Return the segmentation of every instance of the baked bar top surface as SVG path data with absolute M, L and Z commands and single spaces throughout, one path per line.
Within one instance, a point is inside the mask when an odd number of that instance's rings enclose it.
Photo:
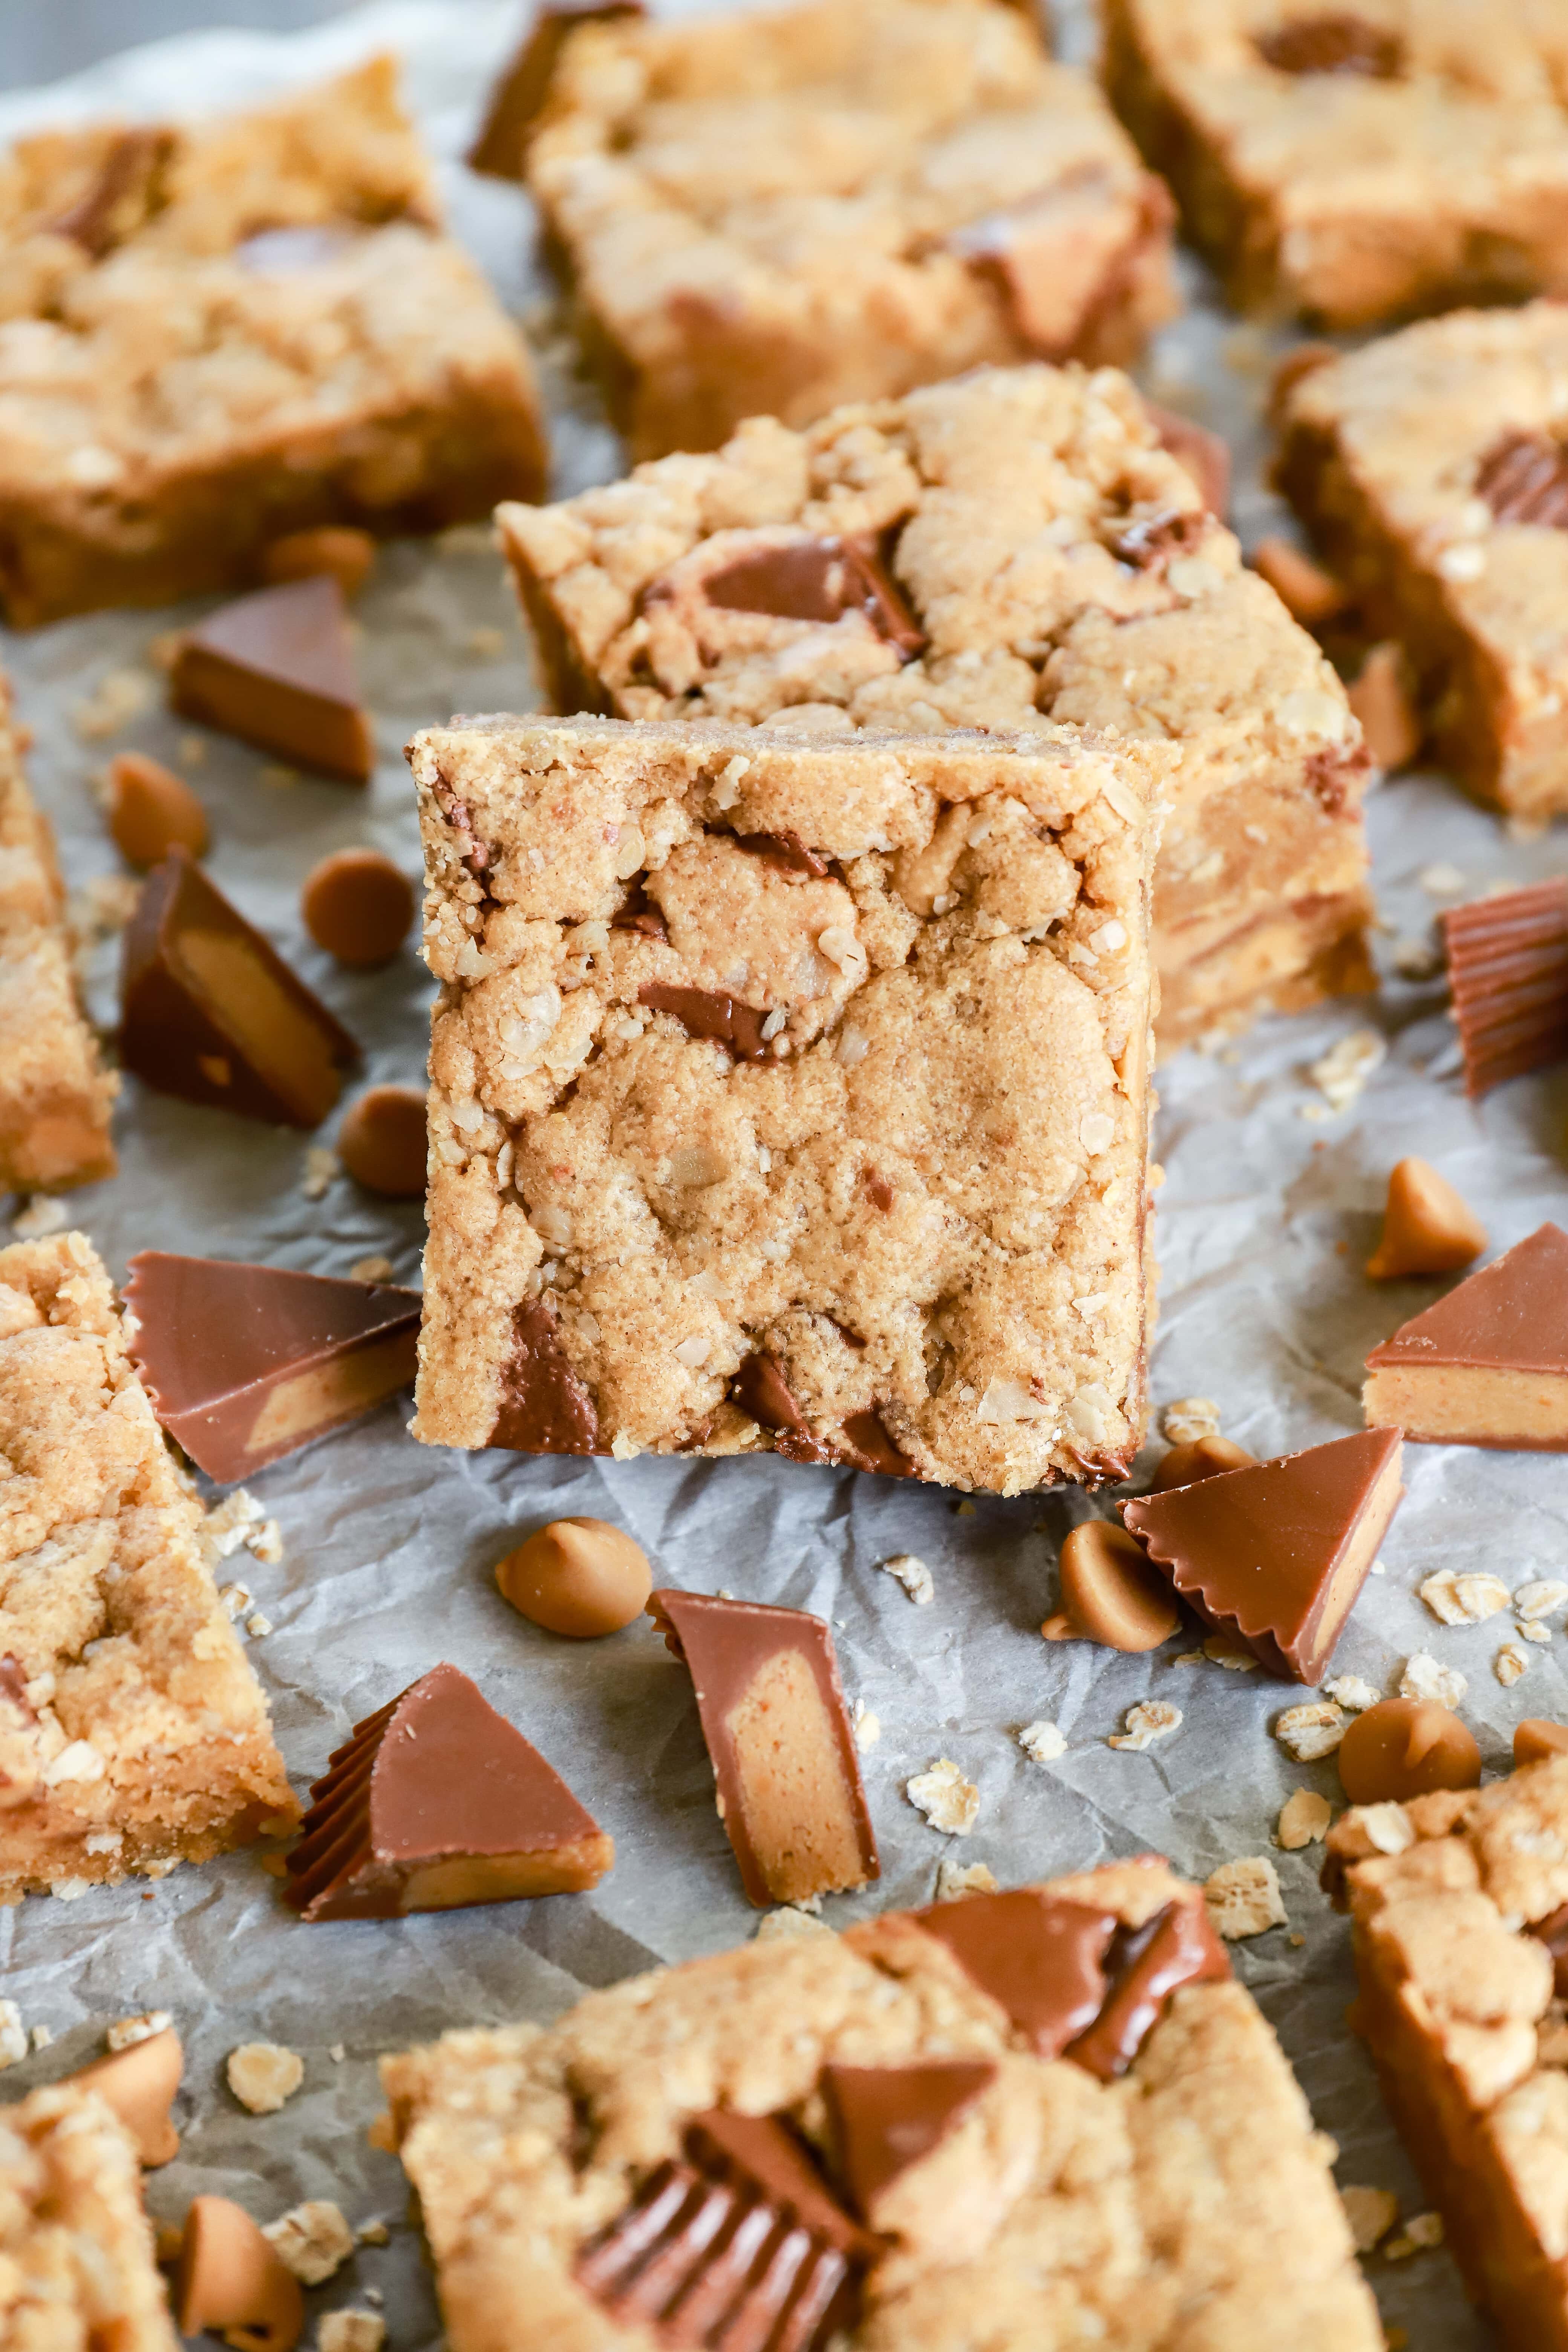
M 1177 755 L 1043 728 L 1028 739 L 860 737 L 840 743 L 740 729 L 497 719 L 419 734 L 410 748 L 427 856 L 426 956 L 443 986 L 432 1033 L 430 1226 L 416 1434 L 435 1443 L 577 1451 L 742 1451 L 771 1440 L 815 1458 L 857 1458 L 855 1418 L 872 1413 L 916 1475 L 1004 1490 L 1120 1473 L 1142 1429 L 1149 974 L 1146 892 L 1160 798 Z M 564 1435 L 504 1433 L 531 1348 L 576 1417 Z M 759 1352 L 773 1359 L 789 1398 L 733 1402 L 729 1384 Z
M 72 1234 L 0 1250 L 0 1451 L 9 1473 L 0 1488 L 0 1660 L 10 1660 L 0 1698 L 0 1898 L 61 1877 L 117 1878 L 139 1863 L 214 1852 L 295 1811 L 258 1686 L 196 1543 L 201 1508 L 175 1465 L 126 1353 L 107 1276 L 84 1235 Z
M 396 101 L 395 66 L 387 58 L 273 108 L 195 129 L 99 125 L 25 139 L 0 160 L 0 490 L 89 526 L 94 501 L 132 498 L 174 475 L 292 443 L 301 460 L 312 436 L 337 434 L 363 414 L 445 409 L 479 393 L 512 406 L 531 406 L 531 379 L 522 346 L 477 268 L 440 230 L 431 167 Z M 395 451 L 364 456 L 363 504 L 395 505 L 402 489 Z
M 971 2340 L 975 2311 L 984 2311 L 987 2352 L 1047 2352 L 1104 2340 L 1131 2352 L 1252 2343 L 1258 2310 L 1268 2309 L 1270 2346 L 1372 2352 L 1383 2340 L 1328 2171 L 1329 2155 L 1270 2032 L 1244 1990 L 1229 1980 L 1179 1990 L 1121 2080 L 1103 2083 L 1071 2061 L 1039 2059 L 946 1948 L 910 1916 L 893 1915 L 850 1930 L 757 1943 L 592 1994 L 553 2027 L 459 2032 L 382 2064 L 395 2137 L 420 2199 L 454 2352 L 572 2343 L 592 2352 L 653 2342 L 635 2322 L 611 2320 L 571 2275 L 574 2258 L 622 2211 L 639 2181 L 679 2151 L 693 2116 L 719 2106 L 754 2116 L 784 2113 L 819 2150 L 830 2135 L 819 2080 L 826 2064 L 889 2068 L 927 2060 L 990 2062 L 996 2072 L 962 2126 L 901 2174 L 878 2224 L 889 2232 L 848 2342 L 859 2352 L 910 2352 Z M 1194 1892 L 1147 1859 L 1053 1882 L 1047 1892 L 1137 1926 Z
M 162 2279 L 155 2266 L 153 2230 L 142 2210 L 139 2163 L 131 2138 L 100 2098 L 67 2084 L 42 2089 L 0 2110 L 0 2335 L 25 2352 L 93 2352 L 93 2347 L 112 2346 L 115 2352 L 176 2352 L 177 2342 Z

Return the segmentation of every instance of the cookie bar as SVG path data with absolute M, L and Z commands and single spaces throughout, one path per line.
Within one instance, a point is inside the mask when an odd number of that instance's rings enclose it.
M 1568 586 L 1568 309 L 1542 301 L 1518 310 L 1469 311 L 1419 324 L 1299 375 L 1281 394 L 1278 478 L 1334 568 L 1352 588 L 1373 633 L 1402 641 L 1434 755 L 1479 797 L 1511 812 L 1542 816 L 1568 810 L 1568 646 L 1561 624 Z
M 889 398 L 983 362 L 1037 357 L 1127 362 L 1176 306 L 1170 268 L 1171 204 L 1089 79 L 1046 57 L 1027 13 L 993 0 L 814 0 L 776 13 L 666 26 L 621 16 L 570 33 L 525 164 L 550 249 L 570 286 L 586 352 L 635 458 L 719 446 L 745 417 L 767 413 L 799 426 L 845 401 Z
M 142 2210 L 140 2170 L 133 2143 L 103 2099 L 64 2082 L 0 2109 L 0 2334 L 20 2352 L 77 2352 L 77 2347 L 113 2347 L 113 2352 L 179 2352 L 164 2287 L 155 2264 L 153 2230 Z
M 1568 2342 L 1568 1758 L 1531 1764 L 1492 1785 L 1353 1808 L 1329 1832 L 1325 1883 L 1352 1915 L 1359 1996 L 1352 2018 L 1368 2043 L 1387 2100 L 1474 2300 L 1489 2312 L 1514 2352 L 1559 2352 Z
M 394 62 L 384 58 L 270 109 L 195 128 L 104 124 L 38 133 L 0 157 L 0 600 L 12 625 L 29 625 L 100 605 L 156 604 L 255 578 L 267 542 L 307 526 L 346 521 L 381 532 L 425 530 L 484 513 L 499 496 L 536 494 L 543 473 L 538 405 L 524 347 L 475 266 L 440 230 L 432 168 L 397 104 Z
M 1060 2352 L 1102 2338 L 1127 2352 L 1252 2344 L 1259 2309 L 1274 2352 L 1377 2352 L 1383 2337 L 1305 2103 L 1268 2027 L 1214 1940 L 1199 1893 L 1150 1855 L 1038 1885 L 889 1915 L 847 1931 L 756 1943 L 592 1994 L 553 2026 L 462 2032 L 382 2063 L 392 2131 L 421 2201 L 452 2352 L 530 2352 L 533 2346 L 747 2345 L 886 2352 L 971 2342 L 980 2311 L 987 2352 Z
M 925 389 L 900 403 L 841 410 L 802 435 L 754 418 L 720 452 L 638 467 L 629 479 L 548 508 L 503 505 L 498 519 L 552 705 L 640 719 L 718 718 L 819 728 L 1026 729 L 1048 719 L 1183 748 L 1158 867 L 1153 913 L 1164 1046 L 1271 1005 L 1286 1011 L 1342 988 L 1366 987 L 1367 855 L 1360 812 L 1367 760 L 1338 677 L 1268 586 L 1249 571 L 1125 377 L 1033 364 Z
M 539 1452 L 730 1454 L 756 1448 L 997 1492 L 1123 1475 L 1142 1429 L 1149 1040 L 1148 871 L 1172 751 L 1039 726 L 1027 737 L 809 737 L 743 727 L 492 718 L 421 732 L 410 746 L 427 860 L 426 954 L 443 988 L 433 1015 L 425 1299 L 415 1433 L 428 1443 Z
M 0 1900 L 205 1859 L 298 1817 L 260 1692 L 196 1540 L 202 1511 L 176 1468 L 127 1356 L 105 1271 L 82 1234 L 0 1249 L 0 1451 L 10 1468 L 0 1534 Z
M 51 829 L 29 793 L 23 764 L 23 735 L 14 717 L 9 684 L 0 675 L 0 1192 L 66 1188 L 115 1174 L 117 1160 L 109 1125 L 119 1080 L 105 1068 L 78 995 Z
M 1107 89 L 1150 164 L 1171 182 L 1187 234 L 1219 271 L 1230 300 L 1244 310 L 1298 311 L 1334 327 L 1355 328 L 1471 301 L 1518 301 L 1534 294 L 1568 292 L 1568 38 L 1561 9 L 1542 0 L 1501 0 L 1479 12 L 1433 0 L 1109 0 L 1104 69 Z

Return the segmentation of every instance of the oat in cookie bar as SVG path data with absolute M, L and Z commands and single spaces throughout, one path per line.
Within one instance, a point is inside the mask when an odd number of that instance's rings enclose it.
M 361 523 L 380 533 L 433 529 L 483 513 L 497 497 L 536 491 L 543 475 L 537 405 L 526 352 L 478 269 L 440 231 L 433 171 L 397 102 L 394 61 L 383 57 L 331 83 L 256 112 L 192 128 L 102 123 L 34 134 L 0 157 L 0 598 L 13 625 L 27 625 L 104 604 L 152 604 L 255 578 L 267 543 L 293 530 L 333 521 Z
M 1354 2021 L 1369 2045 L 1387 2099 L 1473 2298 L 1491 2315 L 1510 2352 L 1535 2352 L 1568 2340 L 1568 2074 L 1563 2070 L 1564 1997 L 1568 1997 L 1568 1758 L 1531 1764 L 1485 1789 L 1446 1791 L 1348 1811 L 1330 1832 L 1323 1882 L 1352 1916 L 1359 1991 Z
M 839 743 L 763 730 L 496 719 L 422 732 L 410 746 L 427 859 L 426 953 L 444 987 L 433 1016 L 428 1243 L 416 1434 L 428 1443 L 584 1454 L 774 1452 L 996 1492 L 1123 1475 L 1142 1430 L 1148 1020 L 1145 895 L 1157 800 L 1173 754 L 1045 727 L 1021 737 L 860 735 Z
M 1026 11 L 987 0 L 807 0 L 805 5 L 689 24 L 597 22 L 573 34 L 557 66 L 525 166 L 551 250 L 569 281 L 587 353 L 636 458 L 720 445 L 744 418 L 768 413 L 802 425 L 842 402 L 891 397 L 977 364 L 1037 357 L 1128 362 L 1177 304 L 1170 269 L 1170 203 L 1088 77 L 1047 59 Z
M 1480 11 L 1461 0 L 1111 0 L 1103 74 L 1113 103 L 1152 167 L 1169 177 L 1188 235 L 1221 273 L 1230 301 L 1246 310 L 1297 310 L 1335 327 L 1362 327 L 1468 300 L 1516 301 L 1535 292 L 1568 292 L 1568 22 L 1553 0 L 1500 0 Z
M 1326 560 L 1352 587 L 1370 629 L 1404 645 L 1433 755 L 1481 799 L 1526 817 L 1568 811 L 1568 648 L 1561 625 L 1568 579 L 1568 320 L 1562 301 L 1542 301 L 1520 310 L 1463 311 L 1408 328 L 1349 355 L 1330 354 L 1280 395 L 1279 482 L 1321 545 Z M 1563 118 L 1563 176 L 1568 188 L 1568 115 Z
M 1016 730 L 1048 719 L 1181 747 L 1152 907 L 1164 1045 L 1272 1004 L 1286 1010 L 1364 981 L 1367 854 L 1359 810 L 1367 759 L 1336 674 L 1265 583 L 1252 573 L 1124 376 L 1030 366 L 987 371 L 889 403 L 840 410 L 804 434 L 753 417 L 721 452 L 638 467 L 628 479 L 546 509 L 503 505 L 497 518 L 553 707 L 643 719 L 720 719 L 842 732 L 850 728 Z M 1079 967 L 1117 950 L 1114 927 L 1079 942 Z M 941 896 L 953 835 L 932 847 L 931 888 Z
M 115 2352 L 179 2352 L 165 2291 L 155 2264 L 153 2230 L 142 2210 L 138 2159 L 131 2139 L 102 2100 L 67 2083 L 38 2090 L 0 2111 L 0 2330 L 22 2352 L 87 2352 L 112 2346 Z
M 51 828 L 29 792 L 23 767 L 24 737 L 15 719 L 9 684 L 0 674 L 0 1192 L 35 1192 L 82 1183 L 115 1174 L 117 1160 L 109 1129 L 118 1079 L 104 1068 L 79 999 Z
M 1148 1856 L 1029 1889 L 980 1894 L 826 1935 L 771 1938 L 592 1995 L 553 2027 L 459 2032 L 382 2064 L 394 2133 L 422 2205 L 452 2352 L 523 2352 L 569 2342 L 599 2347 L 731 2342 L 897 2352 L 973 2340 L 974 2314 L 984 2311 L 987 2352 L 1060 2352 L 1101 2338 L 1131 2352 L 1251 2343 L 1257 2311 L 1268 2309 L 1270 2352 L 1375 2352 L 1383 2340 L 1318 2137 L 1278 2047 L 1208 1927 L 1201 1894 Z M 792 2243 L 780 2208 L 799 2218 Z
M 198 1545 L 201 1508 L 176 1468 L 125 1350 L 108 1279 L 85 1236 L 76 1234 L 0 1250 L 0 1449 L 10 1466 L 0 1507 L 0 1902 L 59 1883 L 117 1882 L 132 1872 L 206 1858 L 293 1822 L 298 1811 L 268 1727 L 267 1707 Z

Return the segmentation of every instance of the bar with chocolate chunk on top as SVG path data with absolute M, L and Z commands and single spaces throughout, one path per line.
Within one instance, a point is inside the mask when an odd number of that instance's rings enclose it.
M 1403 1325 L 1367 1358 L 1363 1405 L 1368 1422 L 1399 1427 L 1412 1442 L 1468 1444 L 1502 1450 L 1568 1451 L 1568 1234 L 1550 1222 L 1464 1281 L 1434 1306 Z
M 131 1257 L 124 1294 L 129 1349 L 164 1429 L 207 1475 L 223 1484 L 238 1480 L 370 1412 L 414 1381 L 421 1296 L 394 1286 L 313 1276 L 289 1269 L 150 1251 Z
M 1288 2351 L 1381 2352 L 1382 2333 L 1329 2172 L 1331 2158 L 1271 2034 L 1214 1937 L 1201 1892 L 1148 1854 L 1045 1884 L 863 1921 L 842 1933 L 758 1942 L 593 1993 L 552 2026 L 467 2031 L 383 2063 L 391 2134 L 421 2201 L 451 2352 L 547 2352 L 563 2344 L 657 2341 L 685 2352 L 896 2352 L 972 2340 L 978 2312 L 992 2352 L 1049 2352 L 1113 2339 L 1121 2352 L 1171 2352 L 1173 2326 L 1205 2347 L 1252 2345 L 1261 2309 Z
M 718 1809 L 752 1904 L 796 1903 L 877 1880 L 880 1865 L 830 1628 L 809 1612 L 666 1589 L 655 1591 L 647 1608 L 671 1651 L 690 1672 L 717 1787 Z
M 1447 909 L 1440 919 L 1447 956 L 1454 1018 L 1459 1032 L 1468 1096 L 1477 1099 L 1499 1083 L 1568 1059 L 1568 882 L 1558 879 Z
M 797 1462 L 997 1490 L 1121 1476 L 1135 1453 L 1143 1409 L 1149 1024 L 1147 875 L 1153 802 L 1179 762 L 1168 747 L 1037 727 L 1024 735 L 921 737 L 516 718 L 426 730 L 410 746 L 427 858 L 426 955 L 443 987 L 433 1014 L 425 1315 L 415 1435 L 428 1443 L 583 1454 L 779 1453 Z
M 1215 1629 L 1247 1649 L 1272 1675 L 1314 1686 L 1321 1681 L 1403 1492 L 1399 1433 L 1393 1427 L 1377 1427 L 1291 1454 L 1227 1471 L 1123 1504 L 1122 1521 L 1170 1578 L 1176 1592 Z

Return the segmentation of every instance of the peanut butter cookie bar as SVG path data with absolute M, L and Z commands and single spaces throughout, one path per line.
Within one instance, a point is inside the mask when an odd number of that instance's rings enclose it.
M 23 764 L 23 737 L 15 719 L 9 685 L 0 674 L 0 1192 L 62 1189 L 115 1174 L 117 1162 L 109 1126 L 119 1079 L 104 1067 L 78 995 L 51 829 L 29 793 Z
M 498 518 L 553 706 L 643 719 L 718 718 L 820 729 L 1029 729 L 1041 719 L 1183 747 L 1155 880 L 1154 950 L 1162 979 L 1161 1045 L 1366 982 L 1367 854 L 1359 809 L 1368 761 L 1338 677 L 1269 588 L 1252 572 L 1123 375 L 1030 365 L 921 390 L 900 402 L 842 409 L 803 434 L 754 418 L 720 452 L 638 467 L 629 479 L 548 508 L 503 505 Z
M 775 1452 L 1000 1492 L 1124 1475 L 1142 1429 L 1150 973 L 1146 897 L 1160 793 L 1177 766 L 1172 750 L 1044 727 L 1022 737 L 791 737 L 777 730 L 495 718 L 420 733 L 410 747 L 427 857 L 426 955 L 443 987 L 433 1018 L 425 1306 L 415 1434 L 435 1444 L 586 1454 Z
M 1334 327 L 1360 327 L 1471 300 L 1506 301 L 1568 290 L 1568 19 L 1552 0 L 1500 0 L 1481 10 L 1462 0 L 1110 0 L 1104 73 L 1110 98 L 1151 164 L 1172 183 L 1187 233 L 1222 275 L 1229 299 L 1242 310 L 1296 310 Z
M 844 401 L 890 397 L 981 362 L 1038 357 L 1129 362 L 1176 305 L 1170 271 L 1171 203 L 1088 78 L 1046 58 L 1027 12 L 990 0 L 816 0 L 778 12 L 665 26 L 622 16 L 584 25 L 567 37 L 525 166 L 551 249 L 568 278 L 588 353 L 636 458 L 718 446 L 744 417 L 767 413 L 801 425 Z
M 1260 2309 L 1274 2352 L 1378 2352 L 1383 2337 L 1306 2105 L 1268 2026 L 1230 1972 L 1196 1890 L 1146 1856 L 1046 1884 L 889 1915 L 846 1932 L 756 1943 L 590 1995 L 554 2027 L 451 2032 L 437 2044 L 382 2062 L 394 2135 L 420 2200 L 453 2352 L 750 2344 L 775 2352 L 913 2352 L 973 2341 L 980 2313 L 987 2352 L 1056 2352 L 1104 2339 L 1125 2352 L 1212 2352 L 1253 2342 Z
M 137 2152 L 122 2126 L 98 2095 L 66 2083 L 37 2091 L 0 2111 L 0 2339 L 24 2352 L 79 2352 L 79 2347 L 113 2347 L 113 2352 L 177 2352 L 178 2342 L 155 2262 L 153 2230 L 143 2211 Z
M 104 124 L 38 133 L 0 158 L 0 600 L 11 623 L 26 626 L 105 604 L 153 604 L 256 577 L 267 543 L 307 526 L 346 521 L 384 532 L 427 530 L 484 512 L 498 496 L 536 494 L 543 474 L 537 405 L 525 350 L 477 268 L 440 230 L 432 169 L 396 101 L 394 61 L 387 58 L 268 110 L 195 128 Z
M 262 1696 L 196 1542 L 201 1509 L 175 1465 L 126 1353 L 107 1275 L 85 1236 L 76 1233 L 0 1250 L 0 1452 L 10 1468 L 0 1506 L 0 1901 L 210 1857 L 298 1817 Z

